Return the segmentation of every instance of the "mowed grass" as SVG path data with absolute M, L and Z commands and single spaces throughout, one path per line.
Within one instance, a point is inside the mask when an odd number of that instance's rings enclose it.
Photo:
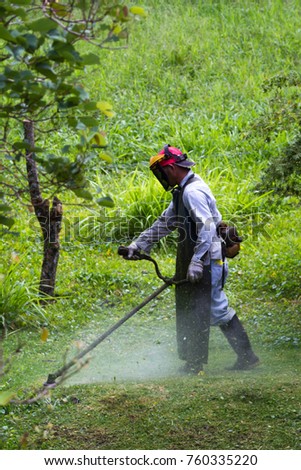
M 289 351 L 267 352 L 255 346 L 261 358 L 261 364 L 256 370 L 247 372 L 229 372 L 224 370 L 225 365 L 231 364 L 234 358 L 217 329 L 212 331 L 209 363 L 202 377 L 183 377 L 178 373 L 176 356 L 173 365 L 167 352 L 155 361 L 159 370 L 167 360 L 171 373 L 162 378 L 148 377 L 145 368 L 145 353 L 147 349 L 137 328 L 135 339 L 128 333 L 133 332 L 129 326 L 126 338 L 111 339 L 111 345 L 100 345 L 98 350 L 93 353 L 90 365 L 73 377 L 70 382 L 52 391 L 49 396 L 35 404 L 18 406 L 10 405 L 1 419 L 7 438 L 2 444 L 3 448 L 52 449 L 293 449 L 300 449 L 300 400 L 301 396 L 300 365 L 297 352 Z M 55 362 L 51 363 L 52 354 L 48 352 L 43 361 L 44 370 L 34 371 L 40 382 L 43 374 L 55 367 Z M 149 331 L 156 332 L 154 325 L 149 325 L 148 339 L 144 331 L 145 342 L 162 352 L 162 346 L 157 345 L 154 337 L 149 341 Z M 134 380 L 138 359 L 145 375 Z M 166 326 L 161 329 L 161 339 L 171 337 L 170 325 L 166 334 Z M 100 381 L 100 377 L 111 367 L 111 380 Z M 131 370 L 133 375 L 129 380 L 124 377 L 124 370 Z M 94 374 L 98 372 L 98 381 L 93 381 Z M 131 354 L 127 343 L 131 343 Z M 57 340 L 56 347 L 61 347 Z
M 300 371 L 300 349 L 289 345 L 285 338 L 281 341 L 277 329 L 276 317 L 282 315 L 283 306 L 269 303 L 269 309 L 274 308 L 273 315 L 267 315 L 267 305 L 263 304 L 258 312 L 246 292 L 241 291 L 242 301 L 235 304 L 248 331 L 255 351 L 260 356 L 261 364 L 256 370 L 245 372 L 229 372 L 224 369 L 235 361 L 235 356 L 218 328 L 212 328 L 208 363 L 203 377 L 184 377 L 178 372 L 182 363 L 177 356 L 175 337 L 174 289 L 170 289 L 137 314 L 89 354 L 89 362 L 73 376 L 34 404 L 11 404 L 1 410 L 2 447 L 10 449 L 160 449 L 300 449 L 300 400 L 301 396 Z M 89 280 L 72 286 L 75 291 L 70 299 L 60 299 L 48 309 L 57 322 L 59 315 L 65 314 L 64 324 L 70 324 L 64 328 L 49 327 L 50 334 L 46 343 L 42 342 L 38 331 L 20 333 L 12 336 L 6 344 L 8 354 L 20 343 L 24 345 L 14 359 L 7 388 L 17 391 L 16 399 L 26 399 L 40 389 L 50 373 L 56 372 L 61 366 L 110 327 L 162 283 L 154 277 L 153 267 L 145 262 L 129 263 L 119 260 L 115 254 L 107 254 L 112 267 L 107 269 L 106 280 L 107 295 L 99 294 L 103 281 L 97 282 L 97 273 L 89 279 L 96 284 L 83 295 L 79 294 L 89 286 Z M 172 257 L 161 257 L 163 262 L 162 267 L 167 274 L 173 269 Z M 79 326 L 74 319 L 78 317 L 83 319 Z M 112 281 L 115 272 L 119 275 Z

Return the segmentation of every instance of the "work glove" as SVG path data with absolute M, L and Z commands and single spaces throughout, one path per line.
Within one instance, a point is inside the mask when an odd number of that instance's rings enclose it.
M 128 249 L 128 254 L 126 259 L 134 260 L 138 260 L 139 258 L 139 256 L 137 256 L 137 253 L 140 253 L 140 249 L 136 243 L 134 242 L 133 242 L 127 247 Z
M 192 283 L 194 284 L 200 282 L 203 277 L 203 263 L 202 259 L 197 261 L 191 261 L 187 272 L 187 280 Z

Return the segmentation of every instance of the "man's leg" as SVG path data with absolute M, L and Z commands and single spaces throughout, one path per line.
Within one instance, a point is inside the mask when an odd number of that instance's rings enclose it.
M 221 330 L 227 339 L 229 343 L 237 355 L 237 359 L 232 367 L 226 368 L 229 370 L 247 370 L 253 368 L 259 364 L 259 358 L 255 355 L 253 351 L 247 334 L 236 314 L 235 314 L 231 320 L 226 324 L 220 326 Z
M 211 263 L 212 288 L 211 295 L 211 325 L 219 325 L 222 332 L 237 355 L 237 359 L 234 365 L 227 369 L 232 370 L 245 370 L 250 369 L 259 364 L 259 358 L 254 354 L 247 334 L 236 314 L 232 308 L 229 308 L 227 297 L 222 288 L 223 270 L 224 268 L 225 270 L 224 274 L 226 279 L 228 273 L 227 264 L 223 266 L 219 260 L 212 260 Z
M 208 353 L 210 326 L 211 298 L 211 275 L 209 266 L 205 266 L 204 271 L 204 276 L 201 282 L 197 284 L 186 283 L 176 287 L 176 308 L 177 330 L 178 351 L 180 359 L 185 360 L 187 364 L 180 370 L 184 373 L 191 374 L 197 374 L 203 370 L 203 364 L 208 363 Z

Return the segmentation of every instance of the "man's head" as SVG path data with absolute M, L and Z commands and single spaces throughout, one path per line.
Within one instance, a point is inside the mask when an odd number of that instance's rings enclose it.
M 167 191 L 171 189 L 181 182 L 191 167 L 195 165 L 194 162 L 187 159 L 187 155 L 182 153 L 178 148 L 172 147 L 166 144 L 163 149 L 155 156 L 150 158 L 150 168 L 151 170 L 164 188 Z

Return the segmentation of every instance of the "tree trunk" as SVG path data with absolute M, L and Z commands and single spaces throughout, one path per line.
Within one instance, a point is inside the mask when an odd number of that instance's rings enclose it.
M 35 213 L 40 225 L 42 232 L 44 246 L 43 255 L 43 260 L 40 279 L 40 292 L 45 295 L 53 296 L 55 287 L 56 274 L 59 257 L 59 252 L 60 248 L 59 237 L 62 221 L 62 202 L 56 197 L 53 198 L 51 209 L 49 199 L 43 199 L 41 193 L 38 175 L 38 171 L 34 157 L 34 153 L 30 149 L 26 151 L 26 160 L 27 176 L 31 200 Z M 33 149 L 35 144 L 34 133 L 34 123 L 30 120 L 23 121 L 24 129 L 24 134 L 25 140 Z

